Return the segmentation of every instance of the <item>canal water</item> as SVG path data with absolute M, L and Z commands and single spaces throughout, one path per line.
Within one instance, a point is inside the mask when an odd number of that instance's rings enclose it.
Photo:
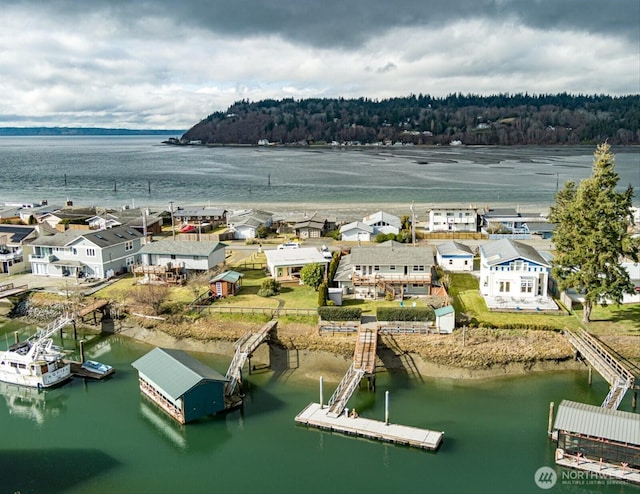
M 587 372 L 568 371 L 484 380 L 418 379 L 400 371 L 378 373 L 376 393 L 362 389 L 348 402 L 361 416 L 384 420 L 384 391 L 390 390 L 390 421 L 445 432 L 443 445 L 436 453 L 309 429 L 295 424 L 294 418 L 309 402 L 318 400 L 318 381 L 289 374 L 277 375 L 266 369 L 245 377 L 245 408 L 180 427 L 139 394 L 137 375 L 130 363 L 153 348 L 120 335 L 97 338 L 86 345 L 86 357 L 113 365 L 117 372 L 106 381 L 91 381 L 75 378 L 60 388 L 40 392 L 2 385 L 0 400 L 0 492 L 15 493 L 328 493 L 487 493 L 598 492 L 609 493 L 640 492 L 639 488 L 610 481 L 564 477 L 559 468 L 557 485 L 543 492 L 533 479 L 538 467 L 553 466 L 553 447 L 546 435 L 549 403 L 567 399 L 599 405 L 607 392 L 607 384 L 596 375 L 590 388 L 587 383 Z M 0 326 L 0 350 L 13 341 L 13 332 L 19 330 L 23 340 L 33 329 L 10 322 Z M 224 374 L 231 357 L 201 353 L 192 355 Z M 77 349 L 72 339 L 63 342 L 69 352 Z M 325 397 L 338 383 L 325 383 Z M 621 409 L 630 410 L 630 397 L 626 397 Z

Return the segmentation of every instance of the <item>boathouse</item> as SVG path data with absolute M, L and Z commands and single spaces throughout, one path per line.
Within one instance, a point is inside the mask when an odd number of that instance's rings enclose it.
M 553 428 L 553 437 L 557 439 L 556 463 L 562 466 L 584 470 L 598 471 L 605 475 L 633 481 L 635 477 L 640 479 L 640 415 L 634 413 L 609 409 L 592 405 L 563 400 L 558 409 Z
M 229 296 L 235 296 L 242 286 L 242 280 L 243 274 L 235 271 L 230 270 L 219 274 L 211 278 L 209 282 L 210 288 L 211 296 L 215 298 L 221 298 Z
M 138 370 L 141 392 L 177 421 L 183 424 L 221 411 L 225 408 L 224 391 L 225 384 L 228 380 L 222 375 L 202 363 L 183 351 L 160 348 L 156 348 L 132 363 L 133 367 Z

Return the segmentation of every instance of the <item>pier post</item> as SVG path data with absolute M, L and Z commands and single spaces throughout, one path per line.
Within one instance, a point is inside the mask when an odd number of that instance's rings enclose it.
M 252 371 L 251 364 L 251 358 L 252 357 L 248 356 L 248 372 L 250 376 L 251 374 L 251 369 Z
M 385 425 L 389 425 L 389 390 L 385 391 Z
M 14 339 L 16 344 L 19 343 L 19 335 L 18 331 L 15 331 L 14 334 Z
M 322 409 L 324 408 L 323 403 L 323 378 L 324 377 L 320 376 L 319 385 L 319 392 L 320 404 L 320 408 Z
M 592 368 L 589 364 L 588 369 L 588 383 L 591 387 L 592 383 Z
M 73 325 L 73 332 L 74 340 L 78 341 L 77 340 L 77 327 L 75 319 L 72 321 Z
M 553 426 L 554 406 L 554 402 L 550 402 L 549 410 L 548 425 L 548 434 L 551 435 L 552 433 Z
M 84 340 L 80 340 L 79 344 L 80 352 L 80 359 L 81 363 L 83 363 L 85 362 L 84 345 Z
M 632 400 L 632 408 L 635 412 L 637 405 L 637 394 L 638 394 L 637 390 L 635 390 L 633 391 Z

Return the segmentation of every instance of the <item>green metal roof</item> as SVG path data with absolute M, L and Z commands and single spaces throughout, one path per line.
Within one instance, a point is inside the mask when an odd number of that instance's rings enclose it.
M 218 281 L 225 281 L 231 283 L 236 283 L 240 278 L 244 276 L 243 274 L 235 271 L 226 271 L 211 278 L 209 282 L 214 283 Z
M 196 385 L 205 380 L 210 381 L 228 381 L 224 376 L 195 359 L 184 351 L 160 348 L 156 348 L 132 363 L 133 367 L 146 376 L 159 386 L 168 394 L 171 399 L 176 400 Z
M 629 412 L 607 409 L 592 405 L 563 400 L 559 406 L 554 425 L 554 429 L 602 438 L 614 441 L 640 446 L 640 415 Z
M 447 306 L 445 306 L 434 310 L 434 314 L 439 317 L 442 316 L 455 312 L 454 307 L 451 305 Z

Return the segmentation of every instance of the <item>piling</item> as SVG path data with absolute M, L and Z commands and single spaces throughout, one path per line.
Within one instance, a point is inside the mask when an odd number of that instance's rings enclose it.
M 80 352 L 80 362 L 83 363 L 85 362 L 84 343 L 84 340 L 80 340 L 79 344 Z
M 548 434 L 551 435 L 552 433 L 553 426 L 554 406 L 554 402 L 550 402 L 549 410 L 548 425 Z
M 389 425 L 389 390 L 385 391 L 385 425 Z
M 632 408 L 635 412 L 637 405 L 637 390 L 635 390 L 633 391 L 632 400 Z
M 323 403 L 324 402 L 323 397 L 323 378 L 324 377 L 320 376 L 319 396 L 320 400 L 319 402 L 320 404 L 320 408 L 322 409 L 324 408 Z
M 77 327 L 75 319 L 71 322 L 73 322 L 73 334 L 74 340 L 78 341 L 77 340 Z
M 592 367 L 590 366 L 588 366 L 588 383 L 591 387 L 592 383 Z
M 14 339 L 16 344 L 19 343 L 19 335 L 18 331 L 15 331 L 14 334 Z

